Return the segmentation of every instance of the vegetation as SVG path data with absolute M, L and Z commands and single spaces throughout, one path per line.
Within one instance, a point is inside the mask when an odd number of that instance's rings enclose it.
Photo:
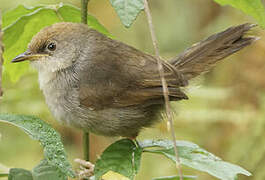
M 220 179 L 236 179 L 238 174 L 243 174 L 249 176 L 251 171 L 256 179 L 261 179 L 265 177 L 261 163 L 265 153 L 261 139 L 264 134 L 264 96 L 262 92 L 264 82 L 261 73 L 255 71 L 263 64 L 257 56 L 264 57 L 264 43 L 248 51 L 244 51 L 247 55 L 243 62 L 228 62 L 232 64 L 227 69 L 223 67 L 207 76 L 206 82 L 210 84 L 227 86 L 237 82 L 238 87 L 232 90 L 228 89 L 208 88 L 196 90 L 191 94 L 193 100 L 188 103 L 181 102 L 176 108 L 181 110 L 177 117 L 175 128 L 178 137 L 185 139 L 192 140 L 200 134 L 201 136 L 196 142 L 204 141 L 200 139 L 206 138 L 219 148 L 225 149 L 226 143 L 233 140 L 230 152 L 231 161 L 242 163 L 250 172 L 236 165 L 231 164 L 224 161 L 193 143 L 185 141 L 177 141 L 177 145 L 181 164 L 209 174 Z M 40 94 L 32 94 L 37 92 L 36 76 L 28 67 L 27 63 L 17 66 L 9 63 L 12 58 L 25 51 L 28 43 L 37 32 L 44 27 L 60 21 L 81 22 L 80 10 L 76 6 L 61 3 L 57 5 L 39 5 L 30 8 L 20 5 L 13 9 L 4 13 L 2 27 L 4 32 L 3 41 L 5 46 L 4 57 L 4 78 L 3 76 L 5 94 L 0 103 L 0 121 L 7 122 L 19 127 L 31 137 L 41 143 L 44 153 L 44 159 L 30 171 L 18 168 L 12 168 L 7 172 L 1 173 L 0 165 L 0 176 L 6 176 L 10 179 L 23 179 L 27 180 L 36 179 L 65 179 L 76 176 L 68 160 L 59 135 L 51 126 L 36 117 L 20 115 L 15 115 L 15 111 L 25 114 L 35 114 L 46 119 L 51 119 L 47 113 L 47 109 L 44 104 L 40 105 Z M 116 172 L 130 179 L 134 179 L 140 170 L 142 155 L 149 153 L 162 155 L 175 162 L 175 158 L 172 142 L 163 138 L 159 140 L 143 140 L 136 142 L 126 139 L 118 140 L 105 149 L 100 158 L 96 161 L 95 174 L 93 178 L 98 179 L 109 171 Z M 122 23 L 129 28 L 144 7 L 142 0 L 110 0 Z M 214 0 L 222 5 L 228 4 L 239 9 L 255 18 L 261 27 L 265 27 L 265 10 L 260 0 L 244 0 L 240 1 Z M 94 16 L 88 15 L 87 22 L 89 26 L 113 38 L 118 38 L 104 27 Z M 202 176 L 190 176 L 185 174 L 191 174 L 189 170 L 184 169 L 184 179 L 192 179 L 199 178 Z M 9 145 L 3 143 L 4 150 L 0 150 L 0 163 L 3 154 L 8 154 Z M 17 141 L 12 141 L 13 147 L 24 146 L 26 144 L 19 142 L 21 137 L 17 137 Z M 10 127 L 1 123 L 0 132 L 2 136 Z M 193 127 L 189 130 L 183 126 L 191 126 L 196 121 L 205 124 Z M 167 176 L 159 179 L 179 179 L 179 176 Z M 243 63 L 238 71 L 233 71 L 239 63 Z M 161 124 L 159 129 L 163 132 L 166 126 Z M 255 156 L 250 161 L 245 154 Z M 240 72 L 245 70 L 244 77 L 239 77 Z M 14 92 L 14 87 L 18 87 L 21 92 Z M 28 106 L 21 107 L 24 99 L 25 104 L 29 102 Z M 257 58 L 254 62 L 244 62 L 253 59 Z M 156 29 L 163 29 L 163 26 L 156 26 Z M 187 135 L 188 133 L 194 134 L 193 138 Z M 109 179 L 116 176 L 113 172 Z M 68 143 L 74 140 L 69 137 Z M 77 145 L 66 145 L 72 148 Z M 231 78 L 234 74 L 238 79 Z M 243 87 L 250 84 L 252 87 Z M 156 167 L 151 167 L 154 172 Z M 143 179 L 140 175 L 136 178 Z M 236 139 L 242 136 L 246 138 Z M 4 141 L 0 139 L 0 145 Z M 205 143 L 199 143 L 203 147 Z M 148 162 L 141 166 L 147 166 Z M 246 76 L 255 73 L 253 76 Z M 223 17 L 223 21 L 228 20 Z M 251 122 L 255 118 L 255 123 Z M 74 137 L 74 133 L 69 130 Z M 182 28 L 183 33 L 186 29 Z M 104 176 L 105 179 L 110 176 Z M 240 92 L 235 94 L 232 92 Z M 147 139 L 142 137 L 139 139 Z M 23 168 L 27 168 L 26 164 Z M 257 94 L 256 89 L 259 89 Z

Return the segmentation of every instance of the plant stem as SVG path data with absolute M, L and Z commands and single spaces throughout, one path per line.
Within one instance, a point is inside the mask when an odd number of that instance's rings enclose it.
M 85 131 L 83 131 L 83 149 L 84 159 L 87 161 L 89 161 L 90 157 L 89 159 L 89 140 L 90 142 L 89 137 L 89 133 Z M 81 0 L 81 22 L 85 24 L 87 24 L 87 8 L 89 0 Z
M 83 134 L 83 150 L 84 160 L 89 161 L 90 157 L 89 159 L 89 151 L 90 153 L 89 148 L 89 144 L 90 140 L 89 137 L 89 133 L 84 131 Z
M 1 29 L 2 21 L 1 10 L 0 12 L 0 97 L 1 97 L 3 93 L 2 88 L 2 72 L 3 58 L 2 56 L 3 52 L 2 37 L 2 33 Z
M 81 0 L 81 22 L 85 24 L 87 24 L 87 9 L 88 1 L 90 0 Z
M 177 168 L 180 180 L 183 180 L 183 176 L 180 161 L 177 149 L 176 140 L 173 123 L 172 112 L 171 107 L 169 101 L 169 93 L 167 83 L 164 76 L 164 71 L 161 58 L 159 54 L 159 50 L 157 40 L 155 34 L 153 25 L 152 20 L 152 18 L 147 0 L 144 0 L 145 12 L 147 16 L 149 27 L 155 52 L 156 55 L 158 68 L 162 84 L 165 103 L 166 112 L 171 133 L 174 145 L 174 148 L 176 160 L 176 168 Z

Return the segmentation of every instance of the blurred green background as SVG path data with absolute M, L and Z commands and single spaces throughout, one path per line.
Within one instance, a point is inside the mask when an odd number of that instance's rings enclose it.
M 254 173 L 252 177 L 239 176 L 242 179 L 265 180 L 265 80 L 264 76 L 265 68 L 265 32 L 257 28 L 252 32 L 262 38 L 258 42 L 234 55 L 229 57 L 210 72 L 194 80 L 187 90 L 190 100 L 172 104 L 176 113 L 174 125 L 177 139 L 192 141 L 225 160 L 239 165 Z M 214 33 L 222 30 L 230 26 L 246 22 L 254 22 L 254 20 L 237 10 L 227 7 L 222 7 L 210 0 L 151 0 L 150 4 L 155 28 L 162 56 L 166 59 L 176 56 L 180 52 L 194 43 Z M 82 157 L 82 133 L 78 130 L 60 125 L 54 119 L 48 110 L 38 85 L 36 72 L 30 72 L 24 76 L 15 84 L 10 82 L 8 77 L 4 76 L 4 95 L 0 100 L 0 113 L 10 113 L 36 115 L 49 123 L 60 132 L 67 152 L 71 161 L 75 158 Z M 42 150 L 38 142 L 32 140 L 18 128 L 0 122 L 0 172 L 6 167 L 18 167 L 31 169 L 41 160 L 43 155 Z M 113 34 L 115 38 L 146 52 L 153 53 L 153 49 L 146 20 L 143 12 L 130 29 L 124 28 L 108 0 L 91 0 L 88 7 L 89 13 L 93 15 Z M 137 180 L 148 180 L 154 177 L 172 175 L 176 173 L 174 164 L 161 156 L 144 154 L 143 161 Z M 171 138 L 167 131 L 166 122 L 163 121 L 152 128 L 146 129 L 140 134 L 139 139 L 150 139 Z M 91 135 L 91 151 L 92 163 L 99 156 L 106 146 L 118 139 Z M 44 4 L 53 4 L 61 2 L 56 0 L 26 0 L 22 1 L 16 0 L 0 0 L 0 9 L 4 12 L 22 3 L 29 6 Z M 184 167 L 184 174 L 191 175 L 198 175 L 199 180 L 215 179 L 211 176 Z M 63 1 L 80 7 L 80 0 L 65 0 Z

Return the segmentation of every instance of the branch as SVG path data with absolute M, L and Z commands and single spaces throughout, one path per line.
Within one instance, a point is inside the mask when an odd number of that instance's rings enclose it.
M 171 133 L 174 145 L 174 148 L 176 160 L 176 167 L 178 171 L 180 179 L 181 180 L 183 180 L 183 176 L 180 161 L 177 149 L 175 133 L 173 127 L 173 122 L 171 106 L 169 102 L 169 93 L 167 83 L 164 76 L 164 70 L 162 65 L 162 61 L 159 54 L 159 50 L 157 40 L 155 34 L 153 25 L 152 21 L 152 17 L 150 11 L 147 0 L 144 0 L 145 12 L 147 16 L 149 27 L 155 52 L 156 55 L 158 68 L 161 79 L 163 90 L 163 92 L 165 103 L 166 112 L 168 120 L 168 124 L 170 128 Z
M 90 147 L 89 149 L 90 144 L 89 133 L 85 131 L 83 131 L 83 149 L 84 159 L 87 161 L 89 161 L 90 157 L 89 156 L 90 152 L 89 151 Z M 81 22 L 85 24 L 87 24 L 87 8 L 89 0 L 81 0 Z
M 0 98 L 3 94 L 2 85 L 2 72 L 3 58 L 2 53 L 3 55 L 3 49 L 2 38 L 2 34 L 3 36 L 1 29 L 2 24 L 2 20 L 1 11 L 0 12 Z

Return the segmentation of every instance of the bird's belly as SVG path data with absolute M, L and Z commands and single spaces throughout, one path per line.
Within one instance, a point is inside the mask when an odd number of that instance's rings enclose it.
M 72 89 L 60 91 L 61 90 L 56 90 L 49 91 L 47 88 L 44 92 L 46 102 L 51 112 L 56 119 L 61 122 L 65 124 L 79 128 L 87 131 L 91 131 L 97 134 L 108 136 L 121 136 L 132 137 L 136 136 L 141 128 L 151 125 L 154 119 L 154 112 L 149 109 L 145 109 L 141 107 L 114 108 L 108 108 L 101 110 L 92 110 L 84 106 L 80 105 L 78 96 L 74 96 L 77 94 L 76 90 Z

